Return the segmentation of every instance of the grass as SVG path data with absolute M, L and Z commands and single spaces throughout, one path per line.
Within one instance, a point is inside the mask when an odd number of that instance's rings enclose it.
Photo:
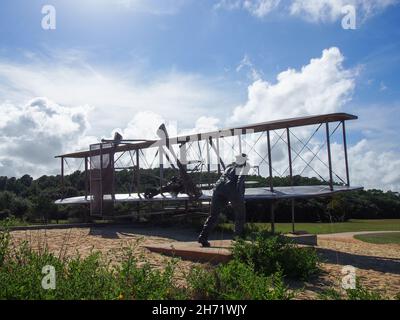
M 400 244 L 400 232 L 395 232 L 393 233 L 379 233 L 360 235 L 355 235 L 354 238 L 368 243 L 379 244 Z
M 295 231 L 306 231 L 311 234 L 323 234 L 347 232 L 368 231 L 400 231 L 400 219 L 391 219 L 369 220 L 356 220 L 354 219 L 347 222 L 337 223 L 295 223 Z M 276 223 L 275 226 L 277 232 L 288 233 L 292 231 L 292 223 Z M 261 231 L 267 230 L 271 227 L 269 223 L 253 223 L 249 224 L 252 230 Z M 224 223 L 219 225 L 219 230 L 229 231 L 233 231 L 233 224 L 229 223 Z

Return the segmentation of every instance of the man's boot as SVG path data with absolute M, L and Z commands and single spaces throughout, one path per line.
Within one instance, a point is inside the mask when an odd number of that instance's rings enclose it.
M 210 247 L 211 245 L 210 243 L 205 236 L 201 234 L 198 239 L 198 241 L 202 246 L 203 247 Z

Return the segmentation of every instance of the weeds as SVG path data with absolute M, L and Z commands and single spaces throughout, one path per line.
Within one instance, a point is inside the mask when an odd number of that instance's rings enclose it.
M 199 299 L 209 299 L 232 300 L 246 299 L 257 300 L 288 300 L 294 297 L 294 294 L 290 292 L 284 283 L 281 270 L 268 277 L 256 273 L 252 267 L 237 260 L 234 260 L 225 265 L 221 265 L 211 272 L 202 268 L 196 268 L 188 275 L 188 282 L 192 297 Z
M 151 267 L 149 262 L 145 262 L 143 266 L 139 266 L 132 252 L 128 251 L 121 265 L 114 268 L 104 260 L 99 252 L 94 252 L 84 259 L 78 255 L 74 258 L 67 258 L 63 255 L 58 257 L 49 252 L 46 246 L 40 246 L 40 250 L 35 251 L 29 247 L 28 242 L 23 243 L 13 250 L 9 250 L 10 246 L 9 232 L 1 231 L 0 236 L 0 299 L 65 299 L 69 300 L 86 299 L 173 299 L 186 298 L 182 289 L 176 286 L 173 278 L 175 271 L 175 263 L 169 263 L 164 271 L 157 270 Z M 44 276 L 41 269 L 47 265 L 54 266 L 56 274 L 56 290 L 46 290 L 42 288 L 42 280 Z
M 273 236 L 264 232 L 254 233 L 254 235 L 250 242 L 240 239 L 236 241 L 233 247 L 233 254 L 235 258 L 249 265 L 254 266 L 254 270 L 267 276 L 275 273 L 281 269 L 283 274 L 288 277 L 304 280 L 319 271 L 319 259 L 314 248 L 300 248 L 288 240 L 280 236 Z
M 328 289 L 323 292 L 319 295 L 320 298 L 326 300 L 383 300 L 388 298 L 383 296 L 378 292 L 366 289 L 358 280 L 354 289 L 348 289 L 344 291 L 344 294 L 333 288 Z

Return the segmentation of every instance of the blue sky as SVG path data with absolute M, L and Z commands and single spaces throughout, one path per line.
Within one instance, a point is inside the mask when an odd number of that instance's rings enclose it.
M 255 108 L 249 95 L 261 82 L 273 86 L 258 86 L 271 106 L 265 116 L 274 117 L 275 87 L 280 82 L 276 77 L 289 69 L 301 73 L 303 67 L 311 64 L 310 59 L 324 59 L 323 51 L 334 47 L 340 51 L 326 56 L 326 63 L 335 65 L 336 75 L 329 74 L 327 86 L 344 85 L 339 79 L 350 81 L 336 94 L 328 87 L 322 98 L 333 103 L 328 111 L 343 111 L 359 114 L 360 120 L 351 127 L 350 144 L 360 154 L 354 155 L 355 159 L 371 158 L 362 170 L 355 170 L 356 180 L 361 181 L 372 172 L 374 164 L 387 160 L 398 166 L 399 145 L 396 136 L 400 115 L 400 6 L 397 0 L 322 0 L 313 6 L 303 0 L 201 0 L 120 0 L 53 0 L 47 1 L 3 0 L 0 5 L 0 104 L 8 115 L 0 126 L 2 139 L 16 142 L 26 140 L 22 135 L 10 134 L 12 126 L 16 127 L 29 101 L 41 96 L 59 107 L 60 114 L 72 118 L 71 126 L 64 128 L 65 135 L 48 136 L 54 149 L 43 150 L 52 154 L 69 149 L 78 143 L 73 139 L 68 143 L 57 140 L 69 135 L 79 140 L 79 147 L 99 136 L 108 136 L 116 127 L 132 134 L 141 133 L 132 129 L 136 112 L 152 112 L 153 117 L 179 122 L 179 127 L 187 129 L 199 126 L 198 118 L 204 117 L 210 120 L 201 122 L 222 126 L 236 121 L 232 115 L 238 107 Z M 3 147 L 0 151 L 0 174 L 42 173 L 43 168 L 36 172 L 35 162 L 26 164 L 10 155 L 10 149 Z M 357 23 L 355 31 L 342 29 L 340 5 L 352 4 L 356 7 Z M 42 6 L 50 3 L 56 10 L 56 30 L 42 30 Z M 400 189 L 400 176 L 391 177 L 389 172 L 378 173 L 389 176 L 384 181 L 377 183 L 377 187 Z M 31 116 L 42 125 L 51 123 L 37 114 Z M 305 75 L 297 81 L 315 81 L 314 77 Z M 304 107 L 307 112 L 319 112 L 318 108 Z M 372 187 L 377 178 L 372 176 L 368 183 Z M 307 84 L 309 90 L 322 90 Z M 12 169 L 10 163 L 20 163 Z M 330 62 L 340 57 L 340 62 Z M 305 105 L 310 100 L 304 96 Z

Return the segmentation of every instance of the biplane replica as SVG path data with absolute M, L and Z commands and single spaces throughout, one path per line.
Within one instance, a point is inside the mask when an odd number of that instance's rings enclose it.
M 272 230 L 274 230 L 274 208 L 277 201 L 285 199 L 292 200 L 292 217 L 294 222 L 294 200 L 330 196 L 334 194 L 362 189 L 350 185 L 346 132 L 346 121 L 358 119 L 356 116 L 344 112 L 279 120 L 235 127 L 221 130 L 170 137 L 165 126 L 161 125 L 157 132 L 158 139 L 150 140 L 140 139 L 126 140 L 116 132 L 114 139 L 106 140 L 90 145 L 89 150 L 55 156 L 61 159 L 61 181 L 64 186 L 65 162 L 69 159 L 79 159 L 84 163 L 85 183 L 85 195 L 59 199 L 55 203 L 61 205 L 86 204 L 90 206 L 90 216 L 112 218 L 114 205 L 118 203 L 132 203 L 137 215 L 144 208 L 157 203 L 163 206 L 173 203 L 177 204 L 184 212 L 189 213 L 209 205 L 212 195 L 212 181 L 195 181 L 194 171 L 201 180 L 202 173 L 221 173 L 237 154 L 246 153 L 250 159 L 255 176 L 265 176 L 266 186 L 251 187 L 257 183 L 249 175 L 245 192 L 245 202 L 255 200 L 270 203 Z M 131 175 L 133 188 L 127 193 L 119 193 L 116 189 L 116 174 L 117 170 L 127 170 Z M 322 184 L 314 185 L 294 185 L 295 170 L 297 175 L 307 174 L 318 177 Z M 141 176 L 146 168 L 157 170 L 157 186 L 143 186 Z M 285 186 L 275 186 L 273 176 L 288 177 L 289 184 Z M 341 144 L 335 143 L 335 152 L 339 152 L 337 146 L 340 146 L 341 157 L 333 157 L 331 145 L 336 142 L 335 137 Z M 177 171 L 173 178 L 166 179 L 164 175 L 166 168 Z M 320 174 L 311 164 L 317 161 L 325 172 Z M 279 171 L 275 164 L 279 164 L 281 169 L 285 163 L 286 171 Z M 341 159 L 341 164 L 333 163 L 335 159 Z M 343 180 L 340 176 L 339 171 L 346 176 Z M 278 148 L 279 142 L 285 146 Z M 317 148 L 316 141 L 320 142 Z

